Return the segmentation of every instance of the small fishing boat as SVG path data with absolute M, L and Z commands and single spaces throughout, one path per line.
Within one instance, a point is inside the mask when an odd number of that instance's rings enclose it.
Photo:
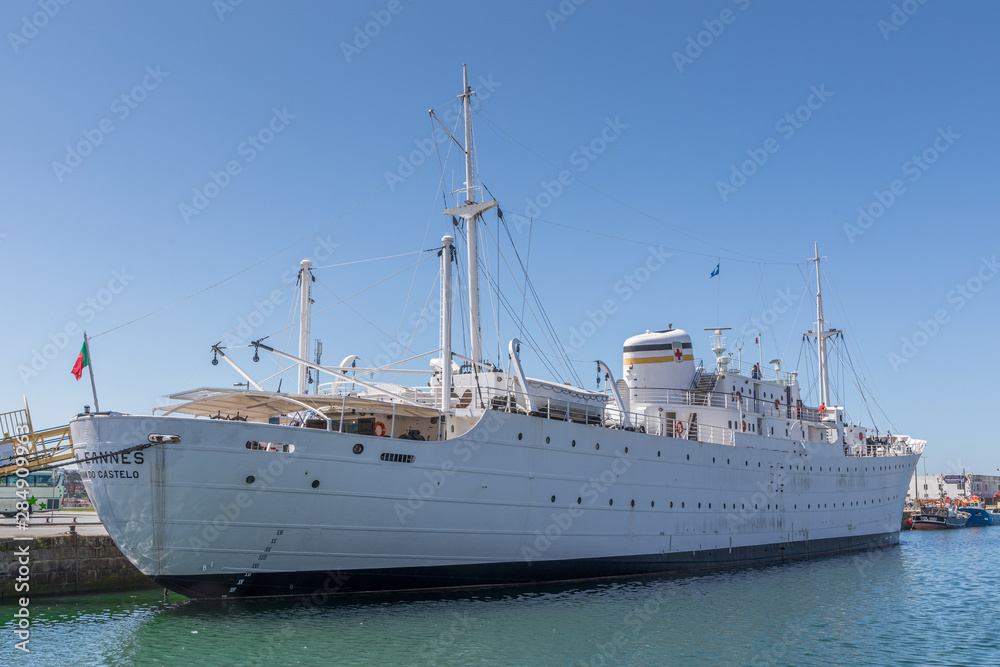
M 978 526 L 1000 525 L 1000 513 L 992 511 L 986 509 L 982 501 L 976 499 L 964 502 L 960 511 L 969 514 L 970 516 L 966 524 L 967 527 Z
M 970 514 L 953 506 L 926 506 L 921 508 L 919 512 L 912 517 L 912 530 L 930 530 L 966 527 L 970 518 Z

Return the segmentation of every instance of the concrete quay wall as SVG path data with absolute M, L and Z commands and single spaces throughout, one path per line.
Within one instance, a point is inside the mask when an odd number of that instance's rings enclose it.
M 19 597 L 87 593 L 100 593 L 158 587 L 153 582 L 135 568 L 121 553 L 109 536 L 68 534 L 24 539 L 0 538 L 0 603 L 15 603 Z M 24 574 L 23 566 L 28 568 L 28 574 Z M 26 582 L 28 590 L 22 589 Z

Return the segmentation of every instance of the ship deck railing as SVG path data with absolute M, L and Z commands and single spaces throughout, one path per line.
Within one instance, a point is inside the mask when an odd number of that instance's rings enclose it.
M 653 416 L 633 412 L 623 413 L 615 406 L 610 398 L 608 405 L 599 408 L 545 397 L 532 395 L 535 411 L 532 415 L 548 419 L 585 424 L 599 427 L 634 431 L 663 437 L 670 436 L 696 441 L 735 446 L 736 430 L 728 428 L 698 423 L 696 418 L 685 420 L 657 415 Z M 497 388 L 483 387 L 480 391 L 489 409 L 526 413 L 524 392 L 511 392 Z
M 530 393 L 534 409 L 533 413 L 527 409 L 529 395 L 519 389 L 484 386 L 464 390 L 461 396 L 453 396 L 452 408 L 488 409 L 529 414 L 542 418 L 621 430 L 626 429 L 663 437 L 669 436 L 699 442 L 735 446 L 738 429 L 698 423 L 698 407 L 732 408 L 740 418 L 766 416 L 818 424 L 824 414 L 819 409 L 805 406 L 788 406 L 728 392 L 667 389 L 640 390 L 658 392 L 656 402 L 666 407 L 690 407 L 691 418 L 668 417 L 664 411 L 649 414 L 621 411 L 612 397 L 602 406 L 573 401 L 570 393 L 565 400 Z M 845 456 L 879 457 L 907 455 L 919 452 L 918 441 L 911 441 L 903 435 L 855 445 L 844 445 Z M 407 389 L 404 397 L 432 408 L 440 402 L 440 387 L 421 390 Z M 392 395 L 375 394 L 367 397 L 371 404 L 384 403 L 387 411 L 395 407 Z M 403 388 L 396 385 L 377 383 L 382 390 L 397 391 Z M 339 393 L 359 397 L 358 392 L 348 392 L 349 386 L 342 386 Z M 788 439 L 761 433 L 765 437 Z M 330 415 L 335 422 L 338 416 Z M 339 430 L 335 424 L 331 430 Z M 751 410 L 756 405 L 759 411 Z
M 657 387 L 631 389 L 642 397 L 644 403 L 680 407 L 700 407 L 729 408 L 748 415 L 779 418 L 807 422 L 819 423 L 825 415 L 819 408 L 802 405 L 788 405 L 784 398 L 768 399 L 744 395 L 740 392 L 706 391 L 692 389 L 658 388 Z
M 853 457 L 880 457 L 903 456 L 920 453 L 923 447 L 918 444 L 905 441 L 898 441 L 888 444 L 869 445 L 871 444 L 848 445 L 844 447 L 845 451 L 845 455 Z
M 781 371 L 776 371 L 772 368 L 767 367 L 755 362 L 741 362 L 731 359 L 727 366 L 726 371 L 726 375 L 736 375 L 746 377 L 751 379 L 783 385 L 792 385 L 795 379 L 792 373 Z

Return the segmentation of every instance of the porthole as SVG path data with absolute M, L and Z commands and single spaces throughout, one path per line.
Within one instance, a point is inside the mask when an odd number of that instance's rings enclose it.
M 550 437 L 547 436 L 545 440 L 546 444 L 549 444 L 550 442 Z
M 609 499 L 609 506 L 612 506 L 613 504 L 613 499 Z
M 518 439 L 519 441 L 522 440 L 523 435 L 522 433 L 518 433 Z
M 655 501 L 651 501 L 650 505 L 652 509 L 655 505 Z
M 669 507 L 672 508 L 673 508 L 674 503 L 672 502 L 674 501 L 670 501 L 669 503 Z
M 354 454 L 358 455 L 362 453 L 364 451 L 364 447 L 362 443 L 358 443 L 354 445 L 352 450 Z
M 599 443 L 595 443 L 595 450 L 599 450 L 599 445 L 600 447 Z
M 688 455 L 690 454 L 686 455 L 686 460 L 690 460 L 690 455 Z
M 660 457 L 661 455 L 661 453 L 658 449 L 657 453 L 657 457 Z
M 758 510 L 758 506 L 756 503 L 754 506 L 755 511 L 757 508 Z
M 716 459 L 714 456 L 712 460 L 713 464 L 716 463 Z
M 727 459 L 727 464 L 730 464 L 730 459 Z
M 635 502 L 633 498 L 631 501 L 631 507 L 635 507 Z
M 627 446 L 624 449 L 624 453 L 627 454 L 628 454 L 629 450 Z
M 575 440 L 572 440 L 571 445 L 573 447 L 577 446 L 576 445 L 576 444 Z
M 245 480 L 247 484 L 253 484 L 256 478 L 252 475 L 248 475 Z
M 318 480 L 313 480 L 313 481 L 311 484 L 312 488 L 318 488 L 320 485 L 320 481 Z
M 684 508 L 685 507 L 685 503 L 683 502 L 681 502 L 681 508 Z
M 553 504 L 556 500 L 556 497 L 557 496 L 553 495 L 551 497 L 551 501 Z
M 698 509 L 702 508 L 701 507 L 701 505 L 700 501 L 697 505 Z
M 708 508 L 711 509 L 711 503 L 708 503 Z

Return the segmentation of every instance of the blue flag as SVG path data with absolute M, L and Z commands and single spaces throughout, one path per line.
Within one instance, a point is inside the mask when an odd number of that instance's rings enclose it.
M 719 274 L 720 268 L 719 270 L 719 265 L 718 262 L 715 268 L 712 272 L 710 276 L 710 278 L 714 277 Z

